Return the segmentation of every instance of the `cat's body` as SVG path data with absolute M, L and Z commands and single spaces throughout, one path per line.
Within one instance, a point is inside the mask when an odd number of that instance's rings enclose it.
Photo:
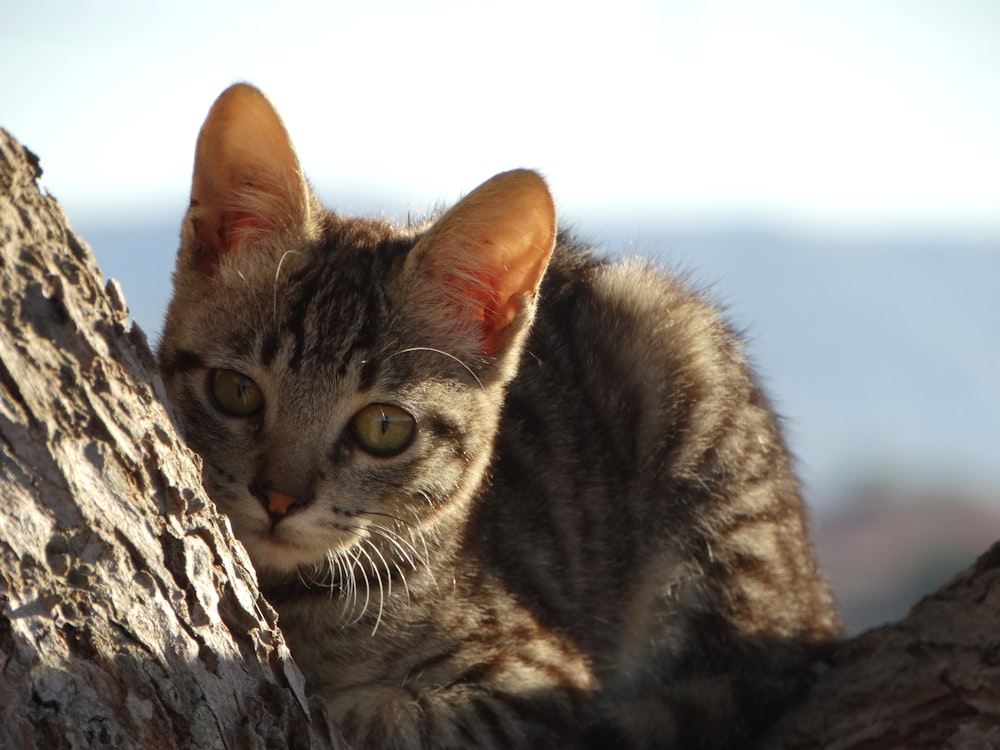
M 555 232 L 554 210 L 542 179 L 526 171 L 499 174 L 426 228 L 401 227 L 324 212 L 303 180 L 279 120 L 256 89 L 237 85 L 220 97 L 199 138 L 195 180 L 160 356 L 168 391 L 189 442 L 205 458 L 205 485 L 249 550 L 296 660 L 351 742 L 371 748 L 736 747 L 806 684 L 810 651 L 836 630 L 828 594 L 817 573 L 793 474 L 774 418 L 745 364 L 738 341 L 706 301 L 650 267 L 598 259 Z

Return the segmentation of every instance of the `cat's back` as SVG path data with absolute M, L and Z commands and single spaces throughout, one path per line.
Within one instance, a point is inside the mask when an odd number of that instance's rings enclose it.
M 668 653 L 701 612 L 710 612 L 719 625 L 720 654 L 741 627 L 791 635 L 819 636 L 835 629 L 829 596 L 816 570 L 790 460 L 771 408 L 748 367 L 739 338 L 728 327 L 721 312 L 682 280 L 645 260 L 598 257 L 562 236 L 540 291 L 539 307 L 520 367 L 507 392 L 490 484 L 477 511 L 476 543 L 526 603 L 536 602 L 538 615 L 551 626 L 572 631 L 615 671 L 634 657 L 648 659 L 651 633 Z
M 564 234 L 559 241 L 540 291 L 537 313 L 518 373 L 508 388 L 501 434 L 523 441 L 535 431 L 553 447 L 559 446 L 574 473 L 612 475 L 616 481 L 616 498 L 626 489 L 649 489 L 650 480 L 691 469 L 716 443 L 720 421 L 735 420 L 744 423 L 756 415 L 758 436 L 784 454 L 784 446 L 763 395 L 748 366 L 739 337 L 733 333 L 719 308 L 679 276 L 645 258 L 600 256 Z M 562 464 L 546 465 L 557 473 Z M 502 447 L 513 449 L 508 439 Z

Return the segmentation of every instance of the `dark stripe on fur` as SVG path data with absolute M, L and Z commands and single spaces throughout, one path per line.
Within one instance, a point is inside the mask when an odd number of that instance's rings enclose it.
M 180 373 L 189 372 L 205 366 L 203 359 L 197 353 L 186 350 L 178 350 L 169 352 L 161 353 L 160 366 L 161 373 L 165 376 L 172 376 Z

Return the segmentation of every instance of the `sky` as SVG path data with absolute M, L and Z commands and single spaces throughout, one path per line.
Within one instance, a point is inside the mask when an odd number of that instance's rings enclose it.
M 994 344 L 1000 324 L 1000 6 L 995 0 L 769 0 L 550 2 L 544 0 L 305 2 L 135 2 L 26 0 L 0 3 L 0 125 L 41 156 L 46 186 L 93 247 L 104 275 L 120 278 L 132 313 L 155 338 L 167 299 L 178 228 L 188 200 L 195 139 L 210 105 L 225 86 L 244 79 L 261 87 L 282 114 L 305 169 L 321 198 L 338 210 L 400 217 L 449 203 L 499 171 L 526 165 L 546 174 L 563 221 L 619 249 L 664 254 L 716 290 L 738 328 L 750 331 L 752 352 L 783 415 L 805 475 L 820 484 L 844 475 L 843 467 L 896 463 L 916 477 L 926 465 L 952 467 L 947 475 L 999 480 L 1000 348 Z M 697 232 L 733 226 L 768 230 L 704 243 Z
M 0 5 L 0 123 L 44 157 L 45 183 L 72 215 L 120 217 L 172 204 L 183 210 L 197 131 L 213 99 L 230 83 L 244 79 L 259 85 L 282 112 L 307 172 L 320 191 L 348 185 L 394 209 L 452 199 L 499 171 L 522 165 L 545 172 L 561 206 L 580 212 L 609 209 L 684 219 L 725 216 L 837 227 L 919 222 L 976 232 L 1000 230 L 1000 5 L 992 0 L 824 0 L 547 2 L 543 0 L 405 2 L 401 0 L 298 2 L 59 2 L 35 0 Z

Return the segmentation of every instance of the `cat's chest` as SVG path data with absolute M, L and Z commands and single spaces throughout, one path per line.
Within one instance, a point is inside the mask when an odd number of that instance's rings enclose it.
M 303 595 L 279 599 L 273 602 L 279 614 L 279 624 L 290 646 L 293 656 L 310 683 L 325 690 L 335 690 L 366 682 L 396 681 L 406 674 L 414 662 L 414 644 L 427 638 L 416 634 L 426 631 L 427 616 L 422 610 L 392 596 L 361 613 L 353 596 L 346 597 L 329 592 L 310 592 Z
M 377 605 L 370 602 L 363 616 L 353 621 L 343 619 L 352 611 L 352 601 L 320 593 L 274 601 L 279 614 L 279 623 L 295 658 L 310 684 L 320 692 L 345 690 L 366 683 L 448 685 L 477 670 L 490 669 L 494 665 L 523 662 L 528 673 L 540 655 L 565 671 L 567 681 L 582 689 L 592 689 L 594 681 L 590 659 L 570 635 L 547 625 L 498 578 L 483 573 L 484 562 L 478 559 L 473 562 L 459 556 L 446 571 L 440 571 L 423 587 L 419 582 Z

